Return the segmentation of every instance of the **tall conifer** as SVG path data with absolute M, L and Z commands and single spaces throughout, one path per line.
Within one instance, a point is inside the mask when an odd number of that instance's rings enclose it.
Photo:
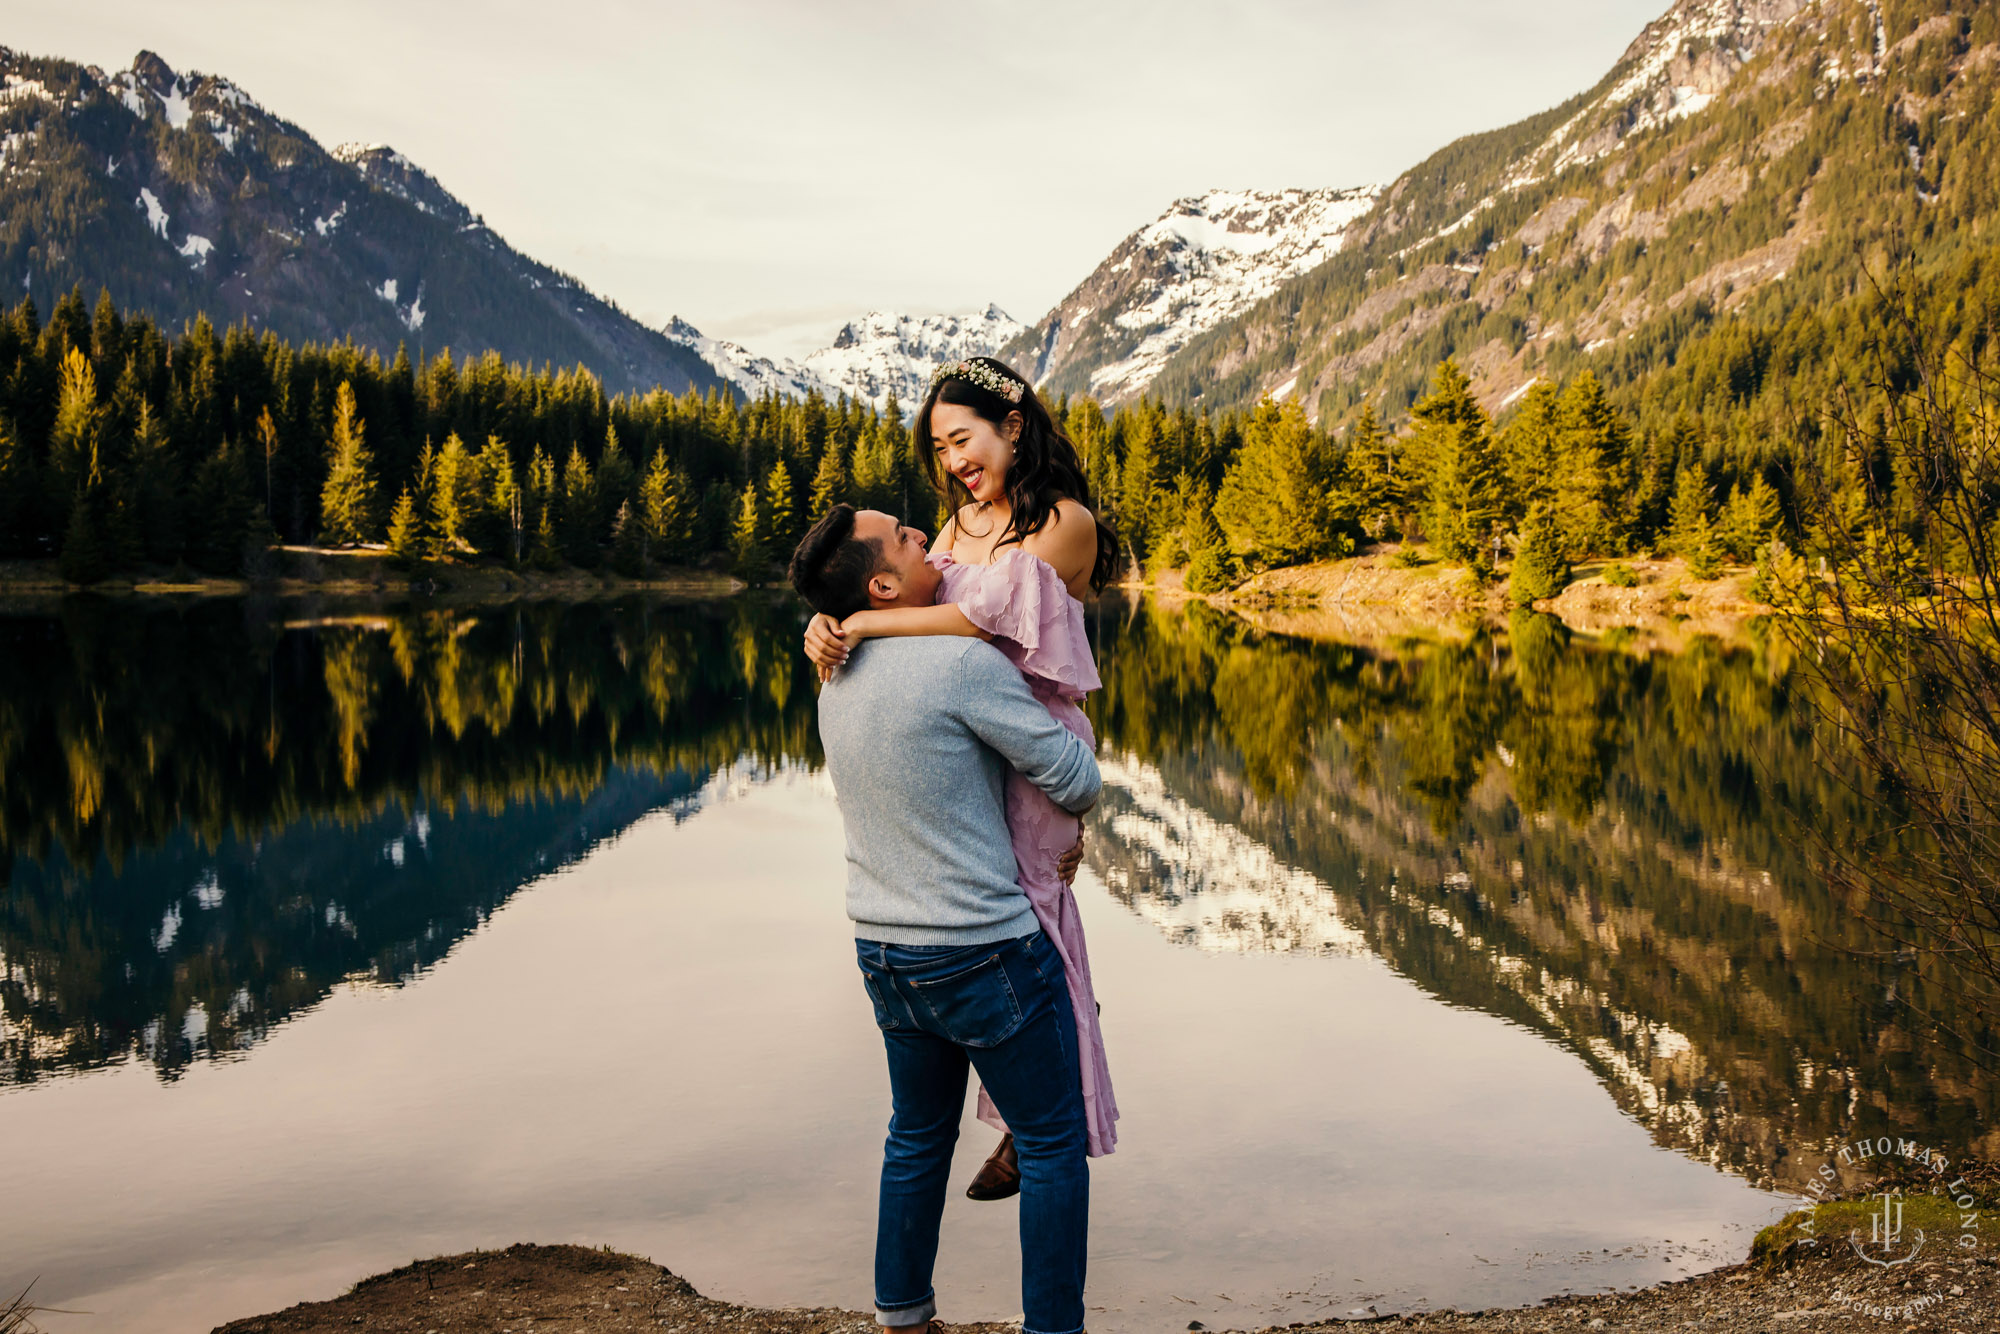
M 1416 424 L 1411 450 L 1418 460 L 1424 494 L 1423 519 L 1425 536 L 1450 559 L 1480 566 L 1490 559 L 1488 542 L 1501 518 L 1501 472 L 1487 416 L 1471 395 L 1470 382 L 1452 359 L 1445 360 L 1435 374 L 1432 392 L 1413 406 L 1411 414 Z
M 377 484 L 373 468 L 373 458 L 365 442 L 365 425 L 360 417 L 352 382 L 344 379 L 336 392 L 333 429 L 328 444 L 329 467 L 321 495 L 321 540 L 333 545 L 355 545 L 370 540 L 377 530 Z

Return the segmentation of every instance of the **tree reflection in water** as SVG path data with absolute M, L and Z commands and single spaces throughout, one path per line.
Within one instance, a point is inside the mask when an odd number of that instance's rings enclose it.
M 794 652 L 800 619 L 792 603 L 742 597 L 718 606 L 629 602 L 289 617 L 254 605 L 209 602 L 172 610 L 88 600 L 65 602 L 61 618 L 0 618 L 0 1006 L 0 1081 L 21 1082 L 138 1053 L 169 1076 L 197 1055 L 234 1053 L 350 976 L 395 984 L 434 962 L 518 888 L 661 805 L 685 805 L 715 769 L 818 760 L 805 667 Z
M 1640 655 L 1574 638 L 1557 619 L 1530 614 L 1457 640 L 1404 640 L 1373 648 L 1268 636 L 1199 605 L 1181 614 L 1099 614 L 1104 691 L 1091 703 L 1111 786 L 1093 821 L 1090 856 L 1114 895 L 1186 942 L 1235 949 L 1372 951 L 1442 1000 L 1509 1017 L 1574 1049 L 1660 1142 L 1767 1183 L 1800 1184 L 1827 1139 L 1898 1130 L 1993 1155 L 1996 1078 L 1969 1053 L 1996 1040 L 1991 1017 L 1958 1013 L 1827 892 L 1802 855 L 1797 818 L 1887 840 L 1885 807 L 1856 797 L 1790 703 L 1782 647 L 1753 630 L 1746 648 L 1698 638 L 1685 652 Z M 1971 1044 L 1939 1036 L 1937 1018 L 1970 1034 Z
M 1906 967 L 1866 952 L 1874 940 L 1815 879 L 1786 811 L 1884 839 L 1890 817 L 1841 783 L 1790 702 L 1787 663 L 1766 639 L 1647 655 L 1577 638 L 1545 616 L 1447 638 L 1328 643 L 1263 633 L 1203 606 L 1171 612 L 1103 603 L 1094 614 L 1105 689 L 1090 702 L 1109 781 L 1089 852 L 1112 895 L 1183 944 L 1246 951 L 1374 953 L 1444 1002 L 1504 1015 L 1575 1051 L 1660 1142 L 1767 1182 L 1794 1183 L 1826 1138 L 1897 1130 L 1994 1154 L 1994 1078 L 1924 1022 L 1948 1005 Z M 802 611 L 789 601 L 744 596 L 719 605 L 628 601 L 320 614 L 234 602 L 163 608 L 73 599 L 57 618 L 0 618 L 0 1079 L 16 1083 L 138 1055 L 169 1076 L 193 1059 L 237 1052 L 350 977 L 394 985 L 435 962 L 521 886 L 662 805 L 687 814 L 717 770 L 819 764 L 809 675 L 797 650 Z M 1990 1019 L 1945 1015 L 1990 1044 Z

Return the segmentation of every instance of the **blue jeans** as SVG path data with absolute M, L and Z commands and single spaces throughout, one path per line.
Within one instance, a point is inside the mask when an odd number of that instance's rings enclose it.
M 1075 1025 L 1060 956 L 1038 930 L 1015 940 L 971 946 L 904 946 L 857 939 L 857 957 L 887 1049 L 893 1108 L 881 1175 L 875 1269 L 877 1315 L 885 1326 L 921 1325 L 937 1311 L 932 1280 L 951 1159 L 966 1099 L 968 1064 L 977 1073 L 1014 1136 L 1021 1174 L 1019 1219 L 1024 1334 L 1074 1334 L 1083 1329 L 1089 1198 L 1086 1133 Z

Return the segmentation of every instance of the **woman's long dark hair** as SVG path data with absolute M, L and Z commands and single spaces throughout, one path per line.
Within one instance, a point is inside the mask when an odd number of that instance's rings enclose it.
M 964 406 L 999 428 L 1011 412 L 1019 412 L 1024 422 L 1004 484 L 1011 511 L 1008 527 L 1001 535 L 995 549 L 1042 531 L 1062 499 L 1072 500 L 1090 510 L 1096 525 L 1097 553 L 1089 581 L 1092 590 L 1101 590 L 1116 574 L 1119 549 L 1114 531 L 1094 509 L 1076 446 L 1063 432 L 1022 375 L 994 358 L 971 358 L 1023 385 L 1022 400 L 1016 404 L 964 378 L 953 375 L 932 386 L 914 419 L 915 440 L 931 482 L 952 504 L 953 513 L 975 500 L 959 478 L 941 467 L 931 434 L 932 409 L 940 402 Z

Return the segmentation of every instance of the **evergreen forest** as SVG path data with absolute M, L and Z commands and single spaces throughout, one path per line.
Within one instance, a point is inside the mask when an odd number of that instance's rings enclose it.
M 44 320 L 28 297 L 0 320 L 0 558 L 54 558 L 77 585 L 149 570 L 268 577 L 276 544 L 383 545 L 401 566 L 484 561 L 515 568 L 609 570 L 634 578 L 664 566 L 727 567 L 754 580 L 773 577 L 813 516 L 840 499 L 933 527 L 943 512 L 897 405 L 769 397 L 745 403 L 719 391 L 611 396 L 588 370 L 533 370 L 486 357 L 384 358 L 350 344 L 301 345 L 197 319 L 177 333 L 73 289 Z M 1143 399 L 1108 412 L 1091 399 L 1063 397 L 1049 406 L 1080 451 L 1095 504 L 1115 523 L 1135 574 L 1185 566 L 1196 589 L 1227 588 L 1255 569 L 1339 557 L 1371 541 L 1423 538 L 1438 555 L 1486 574 L 1511 560 L 1517 595 L 1551 596 L 1582 559 L 1660 553 L 1684 556 L 1696 577 L 1712 577 L 1724 562 L 1781 561 L 1833 549 L 1799 508 L 1800 470 L 1833 480 L 1841 543 L 1866 530 L 1896 528 L 1926 548 L 1935 569 L 1964 569 L 1963 539 L 1927 534 L 1895 459 L 1855 448 L 1853 431 L 1914 379 L 1907 329 L 1961 368 L 1963 411 L 1976 413 L 2000 315 L 2000 261 L 1984 252 L 1931 279 L 1890 272 L 1885 287 L 1763 327 L 1732 321 L 1647 364 L 1633 352 L 1610 385 L 1586 368 L 1565 383 L 1539 380 L 1496 422 L 1455 360 L 1439 364 L 1406 418 L 1392 429 L 1367 409 L 1344 431 L 1319 430 L 1295 400 L 1218 413 Z M 1993 523 L 1996 488 L 1985 476 L 1970 479 L 1985 527 Z

